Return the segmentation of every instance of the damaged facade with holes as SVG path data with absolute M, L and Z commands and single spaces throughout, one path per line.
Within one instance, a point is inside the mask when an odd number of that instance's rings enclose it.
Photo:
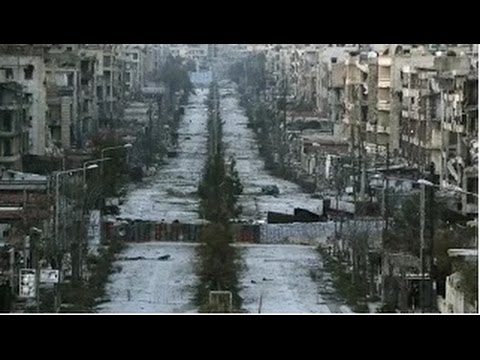
M 95 97 L 98 116 L 98 126 L 102 128 L 114 128 L 123 117 L 123 105 L 125 98 L 124 88 L 125 78 L 125 64 L 122 58 L 122 45 L 118 44 L 85 44 L 82 48 L 82 52 L 90 56 L 95 57 L 95 70 L 94 75 L 95 93 Z
M 30 268 L 35 266 L 35 262 L 41 259 L 35 259 L 34 253 L 43 253 L 42 258 L 46 258 L 48 250 L 46 246 L 46 239 L 51 235 L 51 226 L 52 202 L 49 193 L 49 177 L 9 170 L 0 170 L 0 259 L 0 284 L 7 284 L 10 292 L 18 288 L 18 273 L 21 268 Z
M 145 82 L 145 70 L 146 50 L 144 45 L 136 45 L 128 44 L 122 48 L 121 56 L 124 63 L 124 89 L 126 98 L 133 100 L 138 100 L 141 96 L 140 92 Z
M 0 82 L 0 168 L 8 168 L 16 170 L 22 170 L 22 155 L 28 152 L 28 135 L 27 112 L 30 105 L 31 97 L 28 96 L 23 86 L 16 82 Z
M 437 54 L 431 67 L 403 67 L 401 74 L 403 88 L 401 148 L 402 155 L 413 165 L 417 166 L 422 172 L 431 165 L 439 179 L 438 183 L 445 188 L 452 187 L 470 193 L 478 193 L 478 76 L 471 59 L 464 54 L 451 51 L 446 54 Z M 452 209 L 466 216 L 475 216 L 478 212 L 477 199 L 467 194 L 457 194 L 451 203 Z
M 469 264 L 478 263 L 478 249 L 448 249 L 448 255 L 454 260 L 453 265 L 453 272 L 446 279 L 445 297 L 438 296 L 437 300 L 438 304 L 438 308 L 441 313 L 478 313 L 478 299 L 472 297 L 467 295 L 465 290 L 465 286 L 462 286 L 464 281 L 464 276 L 462 273 L 462 265 Z
M 290 134 L 289 139 L 291 140 L 290 153 L 293 159 L 292 164 L 297 166 L 296 171 L 296 176 L 304 179 L 311 184 L 312 191 L 319 192 L 326 189 L 331 186 L 334 178 L 334 168 L 337 160 L 348 153 L 348 144 L 329 132 L 322 132 L 317 129 L 307 129 L 297 133 Z M 297 157 L 293 157 L 295 153 Z
M 45 59 L 46 65 L 47 98 L 48 112 L 47 122 L 51 139 L 59 155 L 66 150 L 70 149 L 75 143 L 79 125 L 79 92 L 80 88 L 79 75 L 80 59 L 77 53 L 69 52 L 61 52 L 61 49 L 52 49 Z
M 44 58 L 46 47 L 40 44 L 34 46 L 12 45 L 1 44 L 0 49 L 0 82 L 2 86 L 1 95 L 1 126 L 5 130 L 1 132 L 0 161 L 6 167 L 11 167 L 18 170 L 22 169 L 21 160 L 22 154 L 45 155 L 48 151 L 49 142 L 47 130 L 46 117 L 47 110 L 45 68 Z

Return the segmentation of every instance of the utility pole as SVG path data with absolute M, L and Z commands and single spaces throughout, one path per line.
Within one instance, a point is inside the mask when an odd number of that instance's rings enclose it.
M 408 143 L 409 143 L 407 149 L 409 149 L 412 142 L 411 136 L 412 130 L 410 129 L 411 119 L 411 78 L 412 74 L 409 69 L 407 80 L 407 84 L 408 94 L 409 95 L 407 103 L 407 111 L 408 115 L 407 119 Z M 411 153 L 407 153 L 407 157 L 411 162 L 412 155 Z
M 247 60 L 245 57 L 244 61 L 244 65 L 245 79 L 245 90 L 247 90 L 248 86 L 248 71 L 247 64 Z
M 427 248 L 428 250 L 428 262 L 427 262 L 429 277 L 428 283 L 428 287 L 426 292 L 427 296 L 427 306 L 431 309 L 435 308 L 433 300 L 435 297 L 433 285 L 433 270 L 434 266 L 433 262 L 434 240 L 435 229 L 434 225 L 435 221 L 434 213 L 435 203 L 435 186 L 429 186 L 428 193 L 429 232 L 429 236 Z M 430 179 L 433 184 L 434 175 L 433 171 L 430 175 Z
M 387 233 L 388 233 L 389 227 L 389 177 L 390 154 L 389 144 L 387 141 L 386 148 L 387 153 L 386 162 L 386 174 L 387 172 L 386 181 L 386 186 L 384 198 L 385 206 L 385 228 Z
M 359 148 L 360 170 L 360 201 L 362 202 L 362 206 L 365 200 L 366 184 L 366 156 L 364 138 L 364 129 L 363 131 L 364 124 L 362 121 L 362 104 L 363 98 L 361 84 L 357 88 L 357 99 L 359 106 L 357 106 L 357 121 L 359 144 Z
M 285 76 L 284 80 L 283 93 L 283 109 L 282 130 L 282 156 L 281 163 L 282 161 L 282 166 L 284 169 L 286 165 L 285 162 L 285 156 L 287 152 L 286 148 L 287 146 L 286 137 L 286 133 L 287 111 L 287 80 Z
M 160 93 L 157 97 L 157 105 L 158 117 L 156 122 L 155 131 L 155 137 L 161 138 L 160 136 L 160 132 L 161 126 L 160 126 L 163 122 L 162 107 L 162 103 L 163 95 L 161 94 Z M 166 145 L 165 141 L 163 145 L 166 147 L 167 143 Z
M 356 190 L 357 182 L 357 159 L 356 152 L 357 148 L 355 138 L 355 128 L 356 128 L 354 119 L 350 118 L 351 143 L 351 165 L 352 171 L 351 169 L 352 179 L 352 188 L 354 200 L 354 217 L 356 212 L 357 196 L 357 188 Z M 350 113 L 353 114 L 353 112 Z
M 59 281 L 55 284 L 54 293 L 55 293 L 54 300 L 54 311 L 57 312 L 59 311 L 61 302 L 60 285 L 62 280 L 62 268 L 64 247 L 65 235 L 65 231 L 62 232 L 61 242 L 60 240 L 59 231 L 60 203 L 60 185 L 59 181 L 61 175 L 74 174 L 72 173 L 83 172 L 87 170 L 98 168 L 98 165 L 92 164 L 91 166 L 85 167 L 63 171 L 59 171 L 55 173 L 55 213 L 54 230 L 55 228 L 54 237 L 54 246 L 56 266 L 59 272 Z M 62 229 L 65 230 L 65 224 Z
M 425 184 L 421 183 L 420 204 L 420 251 L 421 273 L 420 298 L 420 305 L 423 313 L 425 309 L 425 270 L 424 247 L 424 243 L 425 221 Z
M 40 250 L 40 240 L 42 232 L 41 230 L 36 228 L 32 228 L 33 232 L 32 241 L 31 243 L 33 247 L 33 266 L 35 269 L 35 286 L 36 306 L 36 310 L 38 314 L 40 311 Z
M 55 181 L 55 209 L 54 232 L 54 252 L 55 266 L 59 271 L 59 282 L 61 281 L 61 273 L 60 264 L 61 260 L 60 259 L 61 255 L 59 236 L 59 202 L 60 204 L 59 197 L 59 176 L 60 172 L 56 174 Z M 54 313 L 58 312 L 59 302 L 60 302 L 59 295 L 59 288 L 58 290 L 59 283 L 55 283 L 54 286 Z
M 153 116 L 152 112 L 153 112 L 151 103 L 149 103 L 149 107 L 148 112 L 149 116 L 148 135 L 148 155 L 147 166 L 147 170 L 149 169 L 151 165 L 152 155 L 152 131 L 153 131 L 152 127 L 153 121 L 152 116 Z

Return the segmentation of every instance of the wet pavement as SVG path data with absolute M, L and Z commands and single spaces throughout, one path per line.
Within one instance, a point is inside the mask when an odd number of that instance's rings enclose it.
M 236 161 L 236 166 L 244 191 L 240 198 L 240 203 L 243 209 L 240 219 L 248 221 L 255 220 L 266 220 L 268 211 L 282 212 L 293 215 L 295 207 L 300 207 L 322 215 L 323 204 L 321 200 L 312 198 L 309 194 L 303 193 L 301 188 L 295 183 L 278 178 L 269 174 L 264 168 L 264 161 L 260 156 L 258 147 L 253 130 L 247 127 L 248 121 L 244 111 L 239 105 L 238 94 L 233 83 L 225 83 L 221 90 L 221 116 L 225 124 L 223 129 L 227 160 L 232 154 Z M 266 185 L 276 185 L 280 191 L 278 196 L 261 194 L 261 188 Z
M 106 296 L 108 301 L 97 307 L 97 312 L 104 313 L 161 313 L 194 312 L 196 307 L 193 303 L 192 296 L 196 278 L 194 270 L 195 244 L 177 243 L 158 243 L 130 244 L 114 264 L 113 268 L 115 273 L 110 276 L 110 281 L 106 287 Z M 169 255 L 165 261 L 158 260 L 158 258 Z
M 242 291 L 240 295 L 245 299 L 244 308 L 249 312 L 275 313 L 326 313 L 351 311 L 337 300 L 328 275 L 321 272 L 321 257 L 312 246 L 278 245 L 240 245 L 246 266 L 245 272 L 241 274 Z M 117 271 L 110 278 L 107 290 L 108 301 L 97 308 L 99 312 L 121 313 L 158 312 L 196 312 L 195 307 L 192 303 L 193 290 L 196 279 L 194 268 L 196 245 L 181 243 L 149 243 L 145 244 L 130 244 L 113 265 Z M 208 89 L 199 90 L 191 97 L 179 127 L 179 143 L 178 154 L 158 169 L 157 173 L 141 184 L 131 184 L 129 193 L 120 208 L 119 218 L 170 222 L 177 220 L 183 223 L 198 223 L 198 198 L 196 193 L 206 159 L 207 125 L 207 110 L 204 103 L 208 94 Z M 295 184 L 272 176 L 264 168 L 264 163 L 260 156 L 253 131 L 247 127 L 247 118 L 238 103 L 238 94 L 231 84 L 220 89 L 222 94 L 231 93 L 221 98 L 221 115 L 224 122 L 224 138 L 227 157 L 234 154 L 244 193 L 239 197 L 243 210 L 240 219 L 247 221 L 266 220 L 267 210 L 293 214 L 294 207 L 302 207 L 315 212 L 322 209 L 322 202 L 311 198 Z M 260 190 L 263 185 L 276 185 L 281 193 L 277 196 L 261 195 Z M 158 256 L 171 255 L 168 261 L 157 261 Z
M 208 89 L 197 89 L 196 94 L 191 97 L 179 126 L 179 145 L 176 157 L 167 159 L 167 164 L 161 166 L 156 173 L 140 185 L 132 184 L 125 201 L 120 207 L 120 213 L 119 218 L 128 219 L 135 219 L 172 222 L 178 220 L 183 223 L 196 223 L 200 222 L 198 215 L 198 198 L 196 194 L 206 158 L 207 126 L 207 109 L 205 103 L 208 93 Z
M 350 309 L 339 300 L 333 287 L 330 274 L 324 272 L 321 257 L 313 246 L 291 245 L 267 245 L 237 244 L 246 265 L 240 276 L 240 296 L 244 299 L 242 309 L 249 313 L 351 313 Z M 193 300 L 196 277 L 194 269 L 196 244 L 167 242 L 129 244 L 113 265 L 114 271 L 106 288 L 106 302 L 97 306 L 97 312 L 104 313 L 173 313 L 198 312 Z
M 204 103 L 208 94 L 208 89 L 198 89 L 196 95 L 192 96 L 179 127 L 179 146 L 176 158 L 167 158 L 167 163 L 159 168 L 157 173 L 140 185 L 132 184 L 126 199 L 120 208 L 120 218 L 159 221 L 163 219 L 168 222 L 178 220 L 183 223 L 200 223 L 198 215 L 198 198 L 196 193 L 206 158 L 207 126 L 207 110 Z M 264 168 L 264 162 L 260 155 L 253 130 L 247 127 L 248 120 L 238 102 L 238 95 L 232 83 L 226 83 L 221 89 L 221 118 L 225 122 L 223 135 L 227 159 L 233 155 L 237 163 L 236 167 L 244 189 L 239 201 L 243 211 L 239 218 L 245 221 L 266 220 L 268 211 L 272 211 L 293 214 L 295 208 L 300 207 L 321 214 L 323 204 L 321 200 L 312 198 L 309 194 L 303 193 L 300 187 L 294 183 L 270 175 Z M 260 188 L 267 185 L 277 185 L 280 195 L 263 195 Z
M 243 306 L 249 313 L 351 313 L 350 309 L 339 301 L 332 286 L 330 275 L 323 272 L 321 258 L 315 248 L 311 246 L 293 245 L 236 245 L 241 249 L 246 266 L 246 271 L 242 273 L 241 281 L 242 289 L 240 296 L 244 299 Z

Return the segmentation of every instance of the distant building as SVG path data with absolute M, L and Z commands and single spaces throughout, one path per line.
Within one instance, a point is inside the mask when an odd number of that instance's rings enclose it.
M 47 111 L 46 90 L 46 76 L 44 56 L 45 52 L 45 48 L 41 46 L 19 45 L 0 45 L 0 83 L 9 83 L 13 82 L 21 86 L 25 96 L 21 96 L 27 100 L 21 105 L 14 105 L 14 107 L 23 106 L 28 102 L 29 106 L 21 110 L 28 128 L 28 140 L 25 139 L 23 144 L 18 143 L 18 138 L 14 141 L 10 139 L 3 138 L 3 156 L 18 156 L 20 147 L 28 153 L 34 155 L 44 155 L 48 144 L 47 139 L 47 132 L 46 115 Z M 3 105 L 8 107 L 13 105 Z

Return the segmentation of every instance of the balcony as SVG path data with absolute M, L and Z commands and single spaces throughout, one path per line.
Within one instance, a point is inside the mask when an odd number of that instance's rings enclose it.
M 420 93 L 419 89 L 405 88 L 406 87 L 402 88 L 402 95 L 404 98 L 407 97 L 415 97 L 415 98 L 419 97 Z
M 61 126 L 61 122 L 62 122 L 60 117 L 56 117 L 52 118 L 48 118 L 47 121 L 47 125 L 51 127 L 57 126 Z
M 379 100 L 377 104 L 377 109 L 383 111 L 390 111 L 391 107 L 391 105 L 389 101 L 387 100 Z
M 442 148 L 442 134 L 438 131 L 433 129 L 430 141 L 426 144 L 425 148 L 432 150 L 441 150 Z
M 8 130 L 0 128 L 0 138 L 8 138 L 15 137 L 22 133 L 21 129 L 17 128 L 15 128 Z
M 408 110 L 402 110 L 402 117 L 405 119 L 410 119 L 420 121 L 420 120 L 424 120 L 424 115 L 420 114 L 418 110 L 410 109 L 410 111 Z
M 83 88 L 81 91 L 80 96 L 81 98 L 86 99 L 93 99 L 94 95 L 94 91 L 88 88 Z
M 378 87 L 381 88 L 390 88 L 391 86 L 391 82 L 390 78 L 379 78 L 378 81 Z
M 449 122 L 443 122 L 443 130 L 452 131 L 453 131 L 453 124 Z
M 376 128 L 376 126 L 374 124 L 368 123 L 366 125 L 366 131 L 369 132 L 375 132 Z
M 47 93 L 47 98 L 56 98 L 64 96 L 73 96 L 74 92 L 74 86 L 72 85 L 59 85 L 49 84 L 47 87 L 46 95 Z
M 478 205 L 474 203 L 469 203 L 465 204 L 464 210 L 463 212 L 467 214 L 478 214 Z
M 392 59 L 389 57 L 382 56 L 378 57 L 378 66 L 384 67 L 388 67 L 392 65 Z
M 12 110 L 27 109 L 30 105 L 26 100 L 23 104 L 15 102 L 10 103 L 6 104 L 0 104 L 0 110 Z
M 377 133 L 391 134 L 390 133 L 389 128 L 390 127 L 386 126 L 377 125 Z
M 18 154 L 14 155 L 11 154 L 7 155 L 3 155 L 5 156 L 0 155 L 0 162 L 3 163 L 12 163 L 20 160 L 21 158 L 21 154 Z
M 460 133 L 464 133 L 465 131 L 465 126 L 461 124 L 454 124 L 453 126 L 454 132 Z

